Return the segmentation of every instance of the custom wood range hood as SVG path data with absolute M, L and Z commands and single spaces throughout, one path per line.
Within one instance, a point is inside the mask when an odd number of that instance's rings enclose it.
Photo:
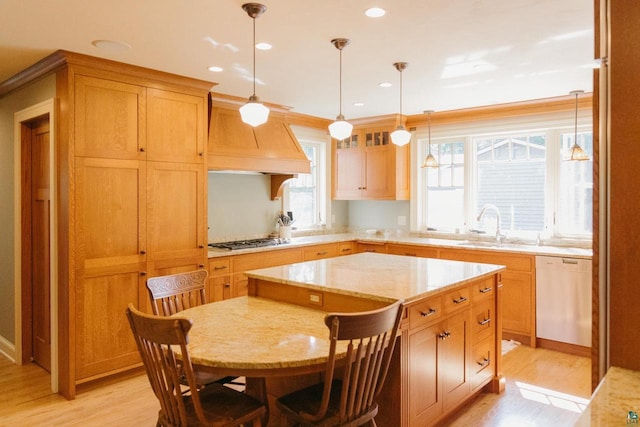
M 210 93 L 210 115 L 208 149 L 208 169 L 212 170 L 261 172 L 272 175 L 272 198 L 277 197 L 282 183 L 296 174 L 310 172 L 310 163 L 287 122 L 286 111 L 283 107 L 269 105 L 271 111 L 269 119 L 266 123 L 254 128 L 241 121 L 238 108 L 247 100 Z

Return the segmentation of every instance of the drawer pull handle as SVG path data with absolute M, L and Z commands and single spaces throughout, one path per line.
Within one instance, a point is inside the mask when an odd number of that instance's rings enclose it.
M 482 321 L 478 322 L 479 325 L 483 326 L 489 323 L 490 323 L 491 319 L 489 318 L 487 318 Z
M 467 298 L 463 296 L 461 296 L 461 297 L 457 299 L 453 299 L 453 301 L 455 304 L 459 304 L 464 302 L 467 301 Z
M 315 254 L 319 256 L 326 255 L 327 255 L 328 252 L 327 251 L 321 251 L 323 252 L 318 252 Z
M 489 287 L 485 287 L 484 289 L 480 289 L 479 292 L 482 293 L 487 293 L 491 291 L 493 289 Z
M 449 331 L 445 331 L 438 334 L 438 337 L 442 340 L 444 340 L 450 337 L 451 336 L 451 332 Z
M 484 368 L 490 364 L 490 359 L 485 357 L 482 361 L 478 361 L 477 363 L 479 366 Z
M 428 308 L 430 309 L 426 312 L 422 311 L 420 313 L 422 317 L 427 317 L 433 315 L 437 312 L 437 310 L 433 308 Z
M 225 283 L 224 286 L 226 288 L 230 288 L 230 284 L 229 283 Z
M 350 252 L 351 250 L 351 248 L 344 248 L 340 251 L 345 252 Z
M 205 267 L 205 265 L 203 264 L 198 264 L 198 268 L 202 268 L 201 269 Z
M 215 266 L 214 269 L 214 270 L 218 271 L 216 270 L 223 270 L 227 268 L 227 266 Z

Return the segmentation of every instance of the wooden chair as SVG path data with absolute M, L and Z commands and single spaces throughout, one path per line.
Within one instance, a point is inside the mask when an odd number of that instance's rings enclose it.
M 309 426 L 358 426 L 368 423 L 376 427 L 374 418 L 378 412 L 378 405 L 376 399 L 383 385 L 392 356 L 402 312 L 402 303 L 399 301 L 381 309 L 358 313 L 329 313 L 325 318 L 325 322 L 330 331 L 330 349 L 323 382 L 289 394 L 277 399 L 277 405 L 289 419 L 300 425 Z M 336 349 L 339 341 L 348 341 L 348 349 L 345 360 L 336 357 Z
M 159 316 L 169 316 L 189 308 L 207 303 L 205 289 L 208 273 L 205 269 L 188 272 L 150 278 L 146 282 L 150 295 L 153 313 Z
M 158 316 L 169 316 L 177 313 L 189 308 L 201 305 L 207 302 L 205 289 L 208 272 L 205 270 L 196 270 L 190 272 L 154 277 L 148 279 L 146 284 L 149 292 L 153 313 Z M 212 383 L 232 384 L 238 386 L 240 390 L 246 384 L 239 379 L 234 377 L 223 377 L 214 375 L 207 372 L 203 372 L 195 368 L 194 370 L 197 384 L 202 387 Z
M 164 317 L 145 314 L 135 309 L 133 305 L 129 303 L 126 313 L 152 388 L 161 405 L 156 426 L 223 426 L 227 427 L 245 425 L 251 422 L 254 427 L 261 427 L 261 418 L 266 412 L 265 406 L 254 398 L 219 384 L 210 385 L 202 390 L 198 390 L 189 356 L 187 344 L 189 331 L 193 323 L 186 318 Z M 183 372 L 185 376 L 191 393 L 184 396 L 180 377 Z M 175 349 L 179 349 L 180 359 L 176 356 Z

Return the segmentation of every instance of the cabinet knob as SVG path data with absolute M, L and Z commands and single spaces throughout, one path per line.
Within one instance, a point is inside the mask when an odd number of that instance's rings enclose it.
M 229 283 L 225 283 L 224 286 L 226 288 L 230 288 L 230 284 Z
M 140 253 L 141 255 L 145 255 L 146 253 L 146 251 L 145 250 L 141 250 Z
M 198 155 L 198 156 L 203 157 L 204 155 L 204 153 L 203 152 L 199 152 Z
M 141 147 L 140 150 L 140 152 L 145 152 L 145 148 L 143 147 Z
M 145 271 L 141 271 L 140 274 L 140 276 L 146 276 L 147 273 Z
M 204 245 L 200 245 L 198 246 L 200 249 L 204 248 Z
M 199 264 L 198 267 L 200 268 L 204 268 L 205 267 L 204 264 Z

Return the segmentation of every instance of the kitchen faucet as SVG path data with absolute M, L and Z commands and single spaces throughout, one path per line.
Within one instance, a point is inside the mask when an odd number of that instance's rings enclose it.
M 496 243 L 502 243 L 502 240 L 505 236 L 501 232 L 500 224 L 501 226 L 500 213 L 498 207 L 492 204 L 485 204 L 482 208 L 478 216 L 477 217 L 477 221 L 480 221 L 487 209 L 491 209 L 495 211 L 496 215 Z

